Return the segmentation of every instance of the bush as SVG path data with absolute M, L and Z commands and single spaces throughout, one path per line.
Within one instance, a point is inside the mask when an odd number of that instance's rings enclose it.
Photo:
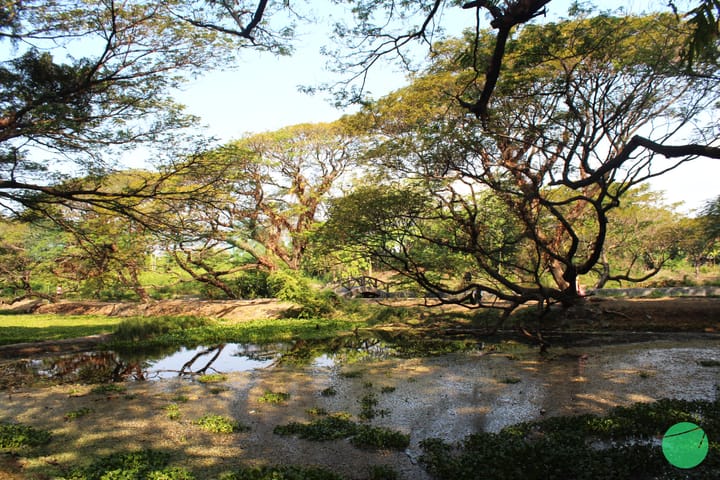
M 297 273 L 286 270 L 281 270 L 272 273 L 268 278 L 268 284 L 271 294 L 276 298 L 298 304 L 301 308 L 298 316 L 304 318 L 309 318 L 321 316 L 330 313 L 334 310 L 334 304 L 336 299 L 333 292 L 320 292 L 313 288 L 308 279 L 302 276 Z
M 221 476 L 221 480 L 342 480 L 342 477 L 334 473 L 324 469 L 315 467 L 305 467 L 283 466 L 281 467 L 243 467 L 235 472 Z

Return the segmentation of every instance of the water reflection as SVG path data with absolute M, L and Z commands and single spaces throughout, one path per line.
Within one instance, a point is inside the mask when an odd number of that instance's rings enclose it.
M 308 365 L 331 367 L 339 363 L 359 361 L 366 359 L 382 359 L 407 355 L 410 346 L 384 340 L 380 338 L 352 335 L 327 340 L 299 341 L 291 343 L 279 343 L 262 345 L 225 343 L 217 345 L 188 348 L 183 347 L 175 351 L 150 353 L 101 351 L 77 353 L 38 359 L 26 359 L 0 363 L 0 389 L 23 386 L 71 383 L 102 383 L 128 381 L 156 380 L 177 377 L 192 377 L 209 373 L 240 372 L 268 368 L 281 365 L 299 366 Z M 417 345 L 409 350 L 417 351 Z

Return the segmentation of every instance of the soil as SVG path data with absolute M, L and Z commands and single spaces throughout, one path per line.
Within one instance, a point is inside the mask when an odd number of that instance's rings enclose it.
M 67 468 L 116 451 L 149 448 L 172 451 L 176 464 L 191 467 L 199 478 L 211 478 L 235 465 L 291 464 L 323 466 L 353 479 L 367 478 L 370 465 L 390 465 L 405 479 L 427 479 L 427 475 L 417 463 L 417 429 L 430 436 L 430 425 L 446 425 L 453 416 L 471 414 L 475 417 L 503 410 L 513 413 L 518 406 L 527 406 L 535 416 L 590 412 L 599 413 L 613 405 L 652 400 L 679 381 L 690 367 L 709 377 L 702 385 L 694 374 L 699 393 L 708 394 L 717 368 L 699 368 L 694 356 L 684 365 L 677 364 L 679 378 L 666 378 L 663 364 L 642 356 L 639 366 L 624 360 L 614 365 L 601 362 L 601 351 L 620 347 L 595 346 L 598 350 L 569 350 L 549 362 L 538 361 L 537 352 L 493 359 L 499 369 L 508 363 L 520 382 L 503 382 L 504 370 L 480 379 L 477 371 L 450 358 L 434 360 L 399 359 L 366 367 L 362 378 L 349 385 L 337 377 L 339 395 L 332 401 L 319 396 L 328 378 L 310 369 L 301 373 L 288 369 L 231 374 L 219 387 L 186 380 L 130 383 L 126 392 L 97 394 L 87 385 L 68 385 L 0 391 L 0 421 L 20 422 L 52 431 L 54 441 L 36 452 L 17 455 L 0 452 L 0 479 L 50 478 L 67 474 Z M 658 299 L 590 299 L 587 304 L 551 317 L 550 328 L 595 331 L 677 331 L 710 334 L 695 349 L 715 358 L 720 351 L 720 298 L 666 298 Z M 373 384 L 377 388 L 388 383 L 397 386 L 389 419 L 376 419 L 377 425 L 403 429 L 392 424 L 407 410 L 406 433 L 414 433 L 411 448 L 404 452 L 358 450 L 346 440 L 319 443 L 272 434 L 275 425 L 308 420 L 306 409 L 342 398 L 357 410 L 359 397 Z M 97 314 L 197 315 L 212 316 L 233 321 L 281 317 L 294 306 L 273 301 L 235 302 L 207 302 L 187 300 L 155 303 L 149 306 L 87 302 L 45 305 L 35 310 L 42 313 Z M 252 428 L 249 432 L 224 435 L 206 433 L 192 422 L 207 413 L 231 416 Z M 5 355 L 37 355 L 47 351 L 81 348 L 104 339 L 89 339 L 6 347 Z M 403 406 L 409 401 L 403 389 L 420 389 L 445 398 L 436 412 L 422 397 L 413 409 Z M 546 370 L 557 377 L 557 386 L 550 390 L 564 397 L 530 398 L 529 393 L 547 383 Z M 258 399 L 267 391 L 283 391 L 292 394 L 286 405 L 265 404 Z M 494 408 L 472 402 L 487 395 L 485 384 L 491 386 L 498 403 Z M 183 417 L 176 421 L 167 417 L 166 406 L 176 402 Z M 462 409 L 451 403 L 454 396 L 471 399 Z M 82 410 L 89 414 L 69 421 L 66 414 Z M 653 388 L 640 395 L 636 391 L 643 383 Z M 443 307 L 443 313 L 463 312 L 455 307 Z M 404 301 L 393 304 L 411 306 L 418 302 Z M 570 382 L 567 378 L 566 368 L 573 372 Z M 478 381 L 484 392 L 477 396 Z M 471 422 L 459 422 L 471 429 Z

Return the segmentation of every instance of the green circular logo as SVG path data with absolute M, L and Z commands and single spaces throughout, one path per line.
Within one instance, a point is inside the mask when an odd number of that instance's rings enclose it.
M 669 463 L 676 467 L 686 469 L 695 467 L 703 461 L 708 453 L 709 443 L 707 436 L 701 427 L 693 423 L 687 422 L 681 422 L 670 427 L 665 434 L 662 441 L 662 450 L 665 457 Z

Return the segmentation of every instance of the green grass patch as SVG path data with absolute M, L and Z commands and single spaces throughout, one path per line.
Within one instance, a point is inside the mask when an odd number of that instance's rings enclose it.
M 69 315 L 20 314 L 16 315 L 0 315 L 0 345 L 30 342 L 67 339 L 93 335 L 113 333 L 117 327 L 123 320 L 122 318 L 93 315 Z
M 258 398 L 258 401 L 262 403 L 279 404 L 285 403 L 290 398 L 290 394 L 283 392 L 278 392 L 266 391 L 262 396 Z
M 9 448 L 34 447 L 44 445 L 50 441 L 51 435 L 48 431 L 36 429 L 30 426 L 14 423 L 0 422 L 0 448 Z
M 250 428 L 224 416 L 212 414 L 207 414 L 192 422 L 205 430 L 214 433 L 218 433 L 229 434 L 238 432 L 249 431 Z

